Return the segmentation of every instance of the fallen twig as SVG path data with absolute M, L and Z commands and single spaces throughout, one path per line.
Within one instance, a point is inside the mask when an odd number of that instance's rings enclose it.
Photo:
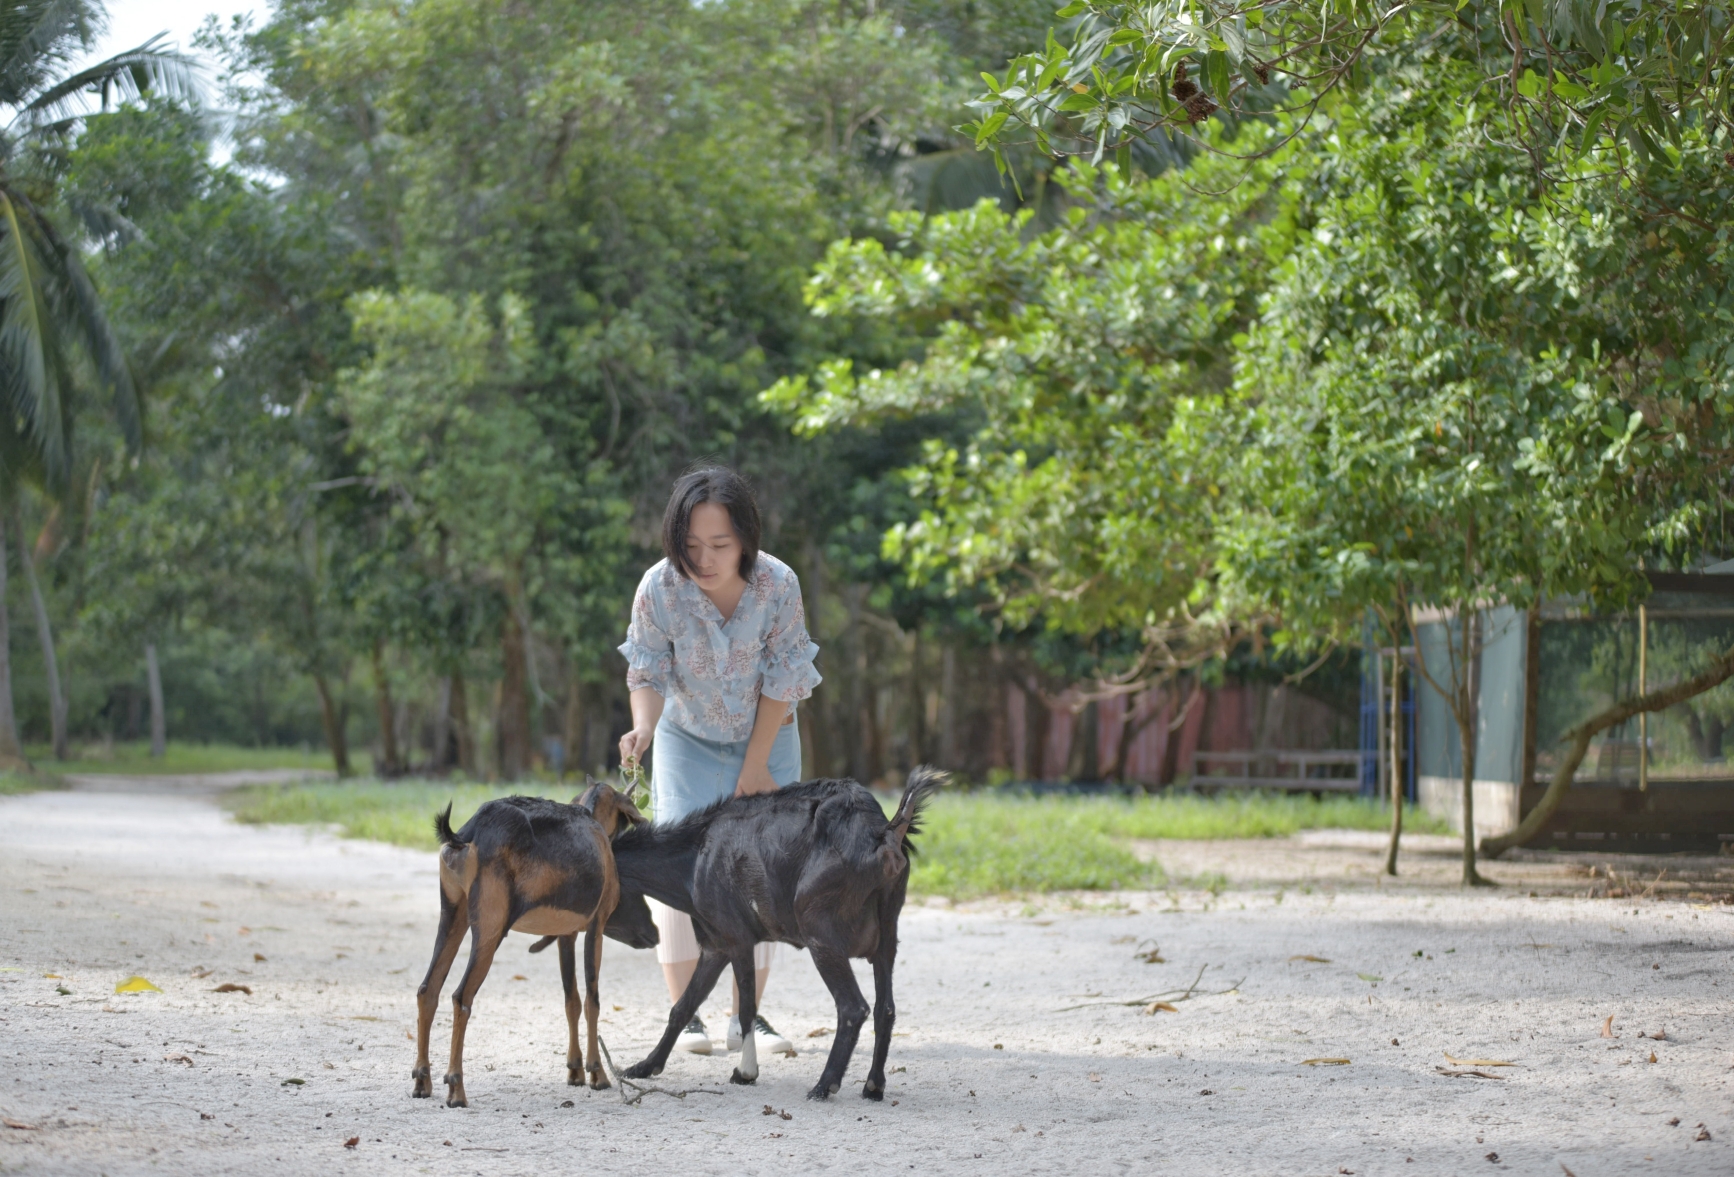
M 1441 1074 L 1452 1077 L 1475 1077 L 1485 1079 L 1502 1080 L 1506 1077 L 1495 1074 L 1491 1074 L 1478 1070 L 1470 1070 L 1454 1069 L 1436 1066 L 1435 1071 Z
M 613 1064 L 611 1054 L 599 1034 L 597 1040 L 607 1070 L 623 1103 L 629 1106 L 638 1106 L 646 1095 L 656 1093 L 683 1100 L 687 1095 L 697 1093 L 703 1094 L 722 1095 L 721 1091 L 703 1088 L 694 1088 L 675 1091 L 626 1079 Z M 629 1096 L 627 1087 L 632 1088 L 637 1094 Z
M 1054 1012 L 1067 1012 L 1084 1008 L 1106 1006 L 1147 1006 L 1155 1002 L 1177 1002 L 1187 1000 L 1194 996 L 1224 995 L 1236 991 L 1246 978 L 1232 984 L 1223 991 L 1201 993 L 1196 989 L 1208 964 L 1201 967 L 1191 984 L 1183 990 L 1174 990 L 1129 1000 L 1112 999 L 1101 1001 L 1091 1001 L 1060 1008 Z

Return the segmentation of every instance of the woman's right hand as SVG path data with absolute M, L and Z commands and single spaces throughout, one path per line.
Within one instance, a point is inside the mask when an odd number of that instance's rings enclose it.
M 623 764 L 642 760 L 643 755 L 650 747 L 654 732 L 654 728 L 644 727 L 636 727 L 622 736 L 619 742 L 620 755 Z

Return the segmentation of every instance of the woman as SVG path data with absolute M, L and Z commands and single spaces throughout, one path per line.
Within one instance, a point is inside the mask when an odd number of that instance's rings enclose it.
M 619 742 L 622 763 L 637 761 L 654 744 L 650 786 L 655 820 L 669 822 L 725 798 L 766 792 L 800 780 L 801 752 L 794 708 L 821 681 L 812 663 L 818 650 L 807 634 L 798 578 L 786 564 L 758 550 L 761 520 L 746 481 L 727 467 L 704 467 L 689 472 L 676 482 L 662 522 L 663 559 L 646 572 L 637 590 L 626 641 L 618 648 L 627 660 L 633 727 Z M 684 993 L 700 954 L 689 916 L 651 900 L 652 914 L 661 936 L 657 951 L 672 1003 Z M 709 1055 L 712 1040 L 696 1015 L 677 1043 L 682 1049 Z M 794 1047 L 759 1016 L 754 1022 L 760 1048 L 772 1053 L 794 1053 Z M 762 998 L 775 944 L 760 944 L 755 951 L 756 987 Z M 739 1049 L 741 1034 L 732 1014 L 727 1049 Z

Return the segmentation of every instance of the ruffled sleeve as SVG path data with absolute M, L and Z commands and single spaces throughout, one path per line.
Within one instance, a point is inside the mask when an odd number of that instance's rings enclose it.
M 820 648 L 811 641 L 805 625 L 804 610 L 798 579 L 791 570 L 777 587 L 771 603 L 770 625 L 765 639 L 766 662 L 760 689 L 764 696 L 792 703 L 809 697 L 821 679 L 813 663 Z
M 673 661 L 673 641 L 658 620 L 658 610 L 655 598 L 655 577 L 661 567 L 660 563 L 642 578 L 634 600 L 626 640 L 618 649 L 628 662 L 627 687 L 629 691 L 649 686 L 666 699 L 669 695 Z

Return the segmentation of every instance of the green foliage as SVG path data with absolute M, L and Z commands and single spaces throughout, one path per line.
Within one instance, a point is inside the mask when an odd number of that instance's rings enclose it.
M 1658 160 L 1691 128 L 1713 125 L 1729 115 L 1728 42 L 1734 11 L 1721 0 L 1656 5 L 1638 0 L 1429 0 L 1331 5 L 1285 0 L 1244 7 L 1171 2 L 1132 5 L 1106 0 L 1074 0 L 1055 15 L 1070 31 L 1068 44 L 1049 33 L 1045 46 L 1011 61 L 1002 78 L 984 74 L 988 87 L 972 104 L 981 117 L 963 128 L 987 146 L 1031 135 L 1044 151 L 1101 154 L 1159 134 L 1186 133 L 1212 118 L 1232 123 L 1282 107 L 1302 114 L 1335 113 L 1360 101 L 1381 53 L 1414 41 L 1449 42 L 1473 72 L 1459 93 L 1474 92 L 1505 107 L 1514 133 L 1507 142 L 1542 154 L 1559 144 L 1629 151 L 1641 170 Z

